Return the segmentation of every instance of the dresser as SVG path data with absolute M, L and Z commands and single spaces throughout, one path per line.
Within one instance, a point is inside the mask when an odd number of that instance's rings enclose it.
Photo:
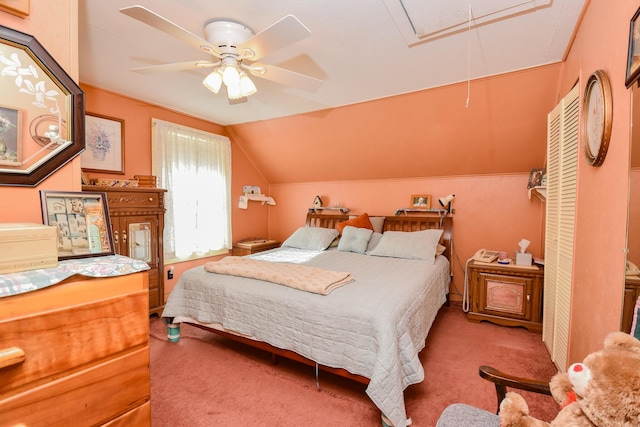
M 484 320 L 504 326 L 522 326 L 533 332 L 542 332 L 542 296 L 544 276 L 544 270 L 536 266 L 521 266 L 480 263 L 472 260 L 467 269 L 470 304 L 468 320 L 478 322 Z
M 149 322 L 148 317 L 148 272 L 144 271 L 122 276 L 102 278 L 91 278 L 75 275 L 57 284 L 41 289 L 0 298 L 0 426 L 126 426 L 150 426 Z
M 149 313 L 161 315 L 164 305 L 164 265 L 163 256 L 164 204 L 164 195 L 167 190 L 154 188 L 123 188 L 99 186 L 83 186 L 83 191 L 106 192 L 115 249 L 116 253 L 146 262 L 149 266 Z

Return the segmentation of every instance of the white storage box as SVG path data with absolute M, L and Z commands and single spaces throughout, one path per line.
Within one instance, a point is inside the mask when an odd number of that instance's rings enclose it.
M 0 274 L 55 267 L 58 263 L 57 227 L 30 223 L 0 223 Z

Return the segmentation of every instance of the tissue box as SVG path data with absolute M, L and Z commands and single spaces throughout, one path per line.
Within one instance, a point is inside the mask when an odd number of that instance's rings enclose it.
M 58 263 L 57 227 L 28 223 L 1 223 L 0 228 L 0 274 L 39 269 L 57 267 Z
M 516 265 L 525 266 L 531 266 L 532 264 L 532 254 L 528 252 L 523 253 L 518 251 L 516 251 Z

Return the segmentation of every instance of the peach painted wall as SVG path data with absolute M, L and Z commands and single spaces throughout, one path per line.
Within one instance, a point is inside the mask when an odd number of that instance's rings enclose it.
M 40 42 L 67 73 L 76 81 L 78 76 L 77 45 L 78 12 L 76 0 L 58 0 L 54 2 L 47 0 L 30 0 L 30 15 L 23 19 L 10 14 L 0 11 L 0 24 L 34 36 Z M 39 190 L 59 190 L 78 191 L 80 187 L 80 167 L 78 158 L 63 167 L 36 187 L 0 187 L 0 222 L 23 222 L 42 223 Z M 29 137 L 28 133 L 23 135 L 24 138 Z
M 630 189 L 629 218 L 628 247 L 629 248 L 628 259 L 640 267 L 640 169 L 636 168 L 631 170 L 630 185 Z M 638 141 L 633 148 L 640 150 L 640 141 Z
M 629 187 L 630 115 L 630 92 L 624 86 L 630 20 L 640 4 L 639 0 L 625 0 L 617 2 L 614 8 L 608 0 L 592 0 L 585 14 L 566 62 L 562 91 L 567 92 L 579 76 L 581 92 L 590 74 L 599 68 L 605 70 L 611 80 L 613 104 L 613 126 L 607 158 L 602 166 L 595 168 L 587 164 L 584 156 L 579 156 L 572 296 L 569 335 L 568 363 L 580 361 L 590 352 L 602 348 L 603 340 L 607 333 L 619 329 L 624 285 L 624 268 L 627 227 L 627 203 Z
M 151 119 L 155 118 L 195 128 L 209 132 L 228 136 L 226 130 L 220 125 L 189 116 L 124 96 L 80 83 L 86 95 L 86 111 L 124 120 L 125 178 L 131 178 L 135 175 L 150 175 L 152 170 L 151 131 Z M 234 204 L 232 215 L 232 232 L 234 241 L 251 236 L 267 236 L 267 207 L 259 204 L 251 204 L 250 209 L 244 210 L 237 208 L 237 201 L 242 192 L 242 185 L 259 185 L 266 190 L 268 183 L 252 165 L 237 144 L 232 142 L 232 196 Z M 165 298 L 169 294 L 178 278 L 186 269 L 203 263 L 209 259 L 174 264 L 174 279 L 165 281 Z M 98 173 L 89 173 L 89 177 L 123 178 L 123 175 Z M 165 265 L 167 271 L 170 265 Z
M 514 252 L 521 238 L 532 241 L 530 250 L 535 257 L 542 257 L 542 221 L 544 217 L 544 205 L 534 197 L 529 201 L 526 190 L 528 174 L 509 175 L 444 177 L 392 180 L 363 180 L 271 185 L 270 190 L 278 205 L 270 208 L 269 233 L 271 238 L 282 240 L 304 223 L 307 209 L 311 206 L 315 195 L 320 195 L 325 205 L 331 206 L 337 203 L 350 209 L 350 214 L 391 215 L 399 208 L 408 207 L 411 194 L 431 194 L 435 208 L 438 198 L 454 193 L 456 197 L 452 203 L 455 210 L 453 226 L 454 254 L 454 282 L 451 288 L 452 300 L 461 300 L 460 295 L 463 291 L 465 263 L 480 247 Z

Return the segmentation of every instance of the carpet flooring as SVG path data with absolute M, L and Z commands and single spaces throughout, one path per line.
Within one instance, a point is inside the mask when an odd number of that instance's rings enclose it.
M 318 390 L 315 379 L 315 368 L 281 358 L 279 364 L 273 364 L 268 353 L 187 325 L 182 325 L 180 342 L 168 343 L 165 325 L 161 319 L 153 316 L 150 321 L 150 352 L 152 425 L 156 427 L 243 426 L 381 426 L 380 413 L 365 393 L 366 386 L 326 373 L 320 373 Z M 470 323 L 459 305 L 453 304 L 440 310 L 420 357 L 425 371 L 425 380 L 404 390 L 406 410 L 415 427 L 434 426 L 442 410 L 451 403 L 465 403 L 491 411 L 498 409 L 493 384 L 478 377 L 479 365 L 489 365 L 518 376 L 547 380 L 557 372 L 539 335 L 523 329 L 503 327 L 484 322 Z M 559 408 L 551 397 L 522 392 L 534 416 L 549 422 L 555 416 Z

